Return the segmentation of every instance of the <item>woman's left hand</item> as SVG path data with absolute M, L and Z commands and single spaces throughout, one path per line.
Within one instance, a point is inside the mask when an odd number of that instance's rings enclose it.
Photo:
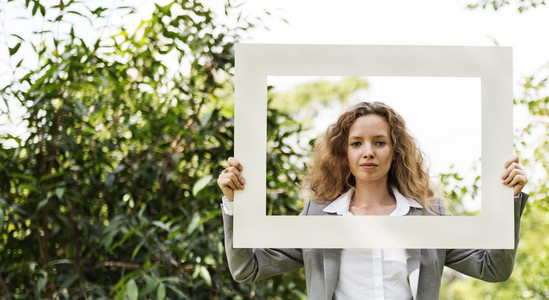
M 504 185 L 514 188 L 514 196 L 519 195 L 521 191 L 528 181 L 526 172 L 523 167 L 523 166 L 519 164 L 519 160 L 518 156 L 514 155 L 506 161 L 504 166 L 505 170 L 501 177 Z

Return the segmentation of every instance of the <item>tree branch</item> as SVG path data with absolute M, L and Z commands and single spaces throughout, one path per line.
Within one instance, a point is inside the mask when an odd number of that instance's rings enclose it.
M 141 265 L 134 263 L 125 262 L 115 261 L 103 261 L 105 262 L 101 262 L 96 265 L 95 265 L 94 269 L 98 269 L 106 267 L 117 267 L 133 269 L 137 269 L 141 268 Z
M 9 290 L 1 274 L 0 275 L 0 286 L 1 286 L 3 291 L 4 291 L 7 298 L 8 299 L 13 299 Z

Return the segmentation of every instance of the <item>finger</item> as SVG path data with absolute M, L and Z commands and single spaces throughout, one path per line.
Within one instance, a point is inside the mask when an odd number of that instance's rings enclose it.
M 244 179 L 238 170 L 234 167 L 230 167 L 226 169 L 220 175 L 220 177 L 231 179 L 229 180 L 234 183 L 235 189 L 243 189 L 244 187 L 245 181 Z
M 507 179 L 503 181 L 504 184 L 509 186 L 513 186 L 517 184 L 520 184 L 525 185 L 527 182 L 527 175 L 525 171 L 521 169 L 516 169 L 512 171 Z
M 517 155 L 513 155 L 504 163 L 504 167 L 507 168 L 513 163 L 517 163 L 518 165 L 519 161 L 519 157 Z
M 511 162 L 509 166 L 507 167 L 503 173 L 502 172 L 501 178 L 505 180 L 506 179 L 507 179 L 512 171 L 517 169 L 520 170 L 524 170 L 522 166 L 519 164 L 515 162 Z
M 231 176 L 230 174 L 229 178 L 234 186 L 235 186 L 235 189 L 242 189 L 244 188 L 244 184 L 236 174 L 237 173 L 231 173 Z M 242 179 L 243 181 L 243 178 Z
M 218 183 L 222 190 L 224 190 L 224 191 L 228 189 L 233 190 L 238 190 L 242 188 L 240 186 L 237 181 L 236 183 L 231 177 L 221 177 L 218 179 Z
M 231 167 L 231 166 L 236 168 L 237 170 L 242 171 L 243 169 L 243 167 L 239 161 L 239 160 L 233 157 L 229 157 L 228 162 L 228 166 Z
M 515 186 L 522 187 L 526 184 L 526 177 L 525 177 L 522 175 L 516 175 L 511 182 L 507 184 L 507 185 L 511 187 L 517 187 Z
M 224 191 L 228 188 L 230 188 L 230 186 L 228 186 L 229 181 L 228 178 L 224 177 L 223 177 L 220 175 L 217 180 L 218 186 Z
M 518 168 L 514 168 L 512 169 L 511 169 L 508 175 L 504 180 L 504 184 L 507 184 L 513 181 L 515 177 L 520 176 L 526 177 L 526 172 L 522 169 Z
M 225 176 L 230 176 L 233 174 L 235 175 L 238 182 L 240 182 L 241 185 L 244 185 L 246 181 L 245 180 L 241 173 L 236 167 L 232 166 L 230 166 L 223 171 L 222 175 L 225 174 Z
M 238 190 L 240 189 L 240 185 L 233 180 L 231 179 L 233 178 L 228 178 L 227 185 L 229 187 L 233 190 Z

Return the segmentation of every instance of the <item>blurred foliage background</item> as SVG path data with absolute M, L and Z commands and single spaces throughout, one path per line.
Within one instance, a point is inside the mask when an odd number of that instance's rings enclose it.
M 3 121 L 13 117 L 16 111 L 22 111 L 22 135 L 2 133 L 0 141 L 0 299 L 246 299 L 287 299 L 304 298 L 305 284 L 303 272 L 297 272 L 250 285 L 235 283 L 229 274 L 224 255 L 219 192 L 215 180 L 233 149 L 233 45 L 270 16 L 248 16 L 229 2 L 215 9 L 198 0 L 178 0 L 155 5 L 153 13 L 133 27 L 120 25 L 113 21 L 132 17 L 136 11 L 129 2 L 97 2 L 20 0 L 0 1 L 2 43 L 0 47 L 2 62 L 0 93 Z M 516 133 L 516 149 L 531 174 L 528 189 L 532 196 L 522 221 L 522 237 L 515 272 L 507 282 L 496 284 L 486 283 L 446 271 L 441 299 L 549 299 L 549 239 L 545 233 L 549 228 L 547 171 L 549 167 L 549 64 L 530 77 L 522 79 L 523 92 L 514 105 L 527 107 L 531 118 L 530 124 Z M 270 104 L 268 114 L 268 212 L 274 214 L 298 214 L 302 205 L 295 185 L 303 168 L 301 152 L 288 141 L 300 140 L 306 126 L 296 121 L 296 112 L 286 108 L 283 100 L 280 106 Z M 319 109 L 331 101 L 345 101 L 353 89 L 367 87 L 367 82 L 351 79 L 338 84 L 318 82 L 295 88 L 289 95 L 271 93 L 268 99 L 322 99 Z M 457 173 L 440 175 L 453 211 L 463 210 L 458 201 L 462 194 L 476 192 L 475 185 L 466 184 Z M 13 26 L 5 17 L 8 13 L 27 26 Z M 89 30 L 80 30 L 82 23 L 88 24 Z M 470 7 L 492 7 L 481 3 Z

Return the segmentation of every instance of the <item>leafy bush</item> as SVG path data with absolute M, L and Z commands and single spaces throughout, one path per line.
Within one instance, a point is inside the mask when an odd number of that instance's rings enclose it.
M 298 295 L 305 289 L 302 273 L 250 286 L 236 283 L 231 278 L 226 265 L 219 203 L 221 194 L 213 180 L 221 170 L 233 147 L 232 93 L 233 45 L 254 25 L 227 3 L 224 16 L 218 16 L 198 0 L 180 0 L 163 6 L 157 5 L 150 19 L 142 22 L 134 32 L 120 27 L 110 37 L 101 37 L 91 44 L 71 26 L 66 35 L 55 32 L 35 32 L 42 42 L 20 40 L 10 51 L 11 59 L 15 61 L 23 48 L 33 49 L 40 65 L 20 76 L 20 63 L 14 66 L 12 82 L 1 87 L 1 94 L 6 103 L 18 102 L 25 110 L 24 121 L 28 134 L 20 137 L 5 135 L 0 139 L 0 262 L 0 290 L 4 298 L 84 298 L 149 299 L 176 298 L 187 299 L 271 297 Z M 24 1 L 31 19 L 66 26 L 63 17 L 70 13 L 90 22 L 105 21 L 109 8 L 88 8 L 72 1 L 51 7 L 37 1 Z M 270 139 L 279 139 L 294 129 L 283 125 L 291 119 L 275 110 L 270 110 L 269 120 L 281 125 L 269 134 Z M 293 155 L 292 151 L 278 151 L 268 164 L 275 173 Z M 284 197 L 278 201 L 281 210 L 296 213 L 295 198 Z M 132 13 L 132 8 L 122 7 L 123 15 Z

